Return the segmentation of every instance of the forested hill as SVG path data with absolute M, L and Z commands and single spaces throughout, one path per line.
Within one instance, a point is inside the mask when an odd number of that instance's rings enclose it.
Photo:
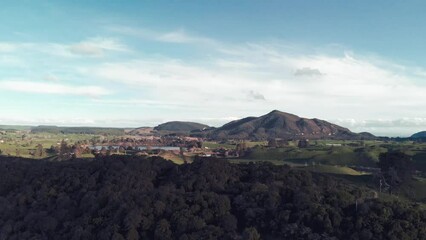
M 302 139 L 306 138 L 311 139 L 375 139 L 374 135 L 368 133 L 358 134 L 352 132 L 348 129 L 326 121 L 318 119 L 310 119 L 304 118 L 288 113 L 276 110 L 259 117 L 248 117 L 228 123 L 219 128 L 213 130 L 209 135 L 210 138 L 215 139 L 240 139 L 263 140 L 267 140 L 273 138 Z
M 412 139 L 421 138 L 426 138 L 426 131 L 424 131 L 416 133 L 411 136 Z
M 0 158 L 0 239 L 182 239 L 426 239 L 426 212 L 414 204 L 380 200 L 371 198 L 371 191 L 359 188 L 324 175 L 267 164 L 234 165 L 222 160 L 215 159 L 197 160 L 191 164 L 177 165 L 159 158 L 144 159 L 130 156 L 113 156 L 92 160 L 74 160 L 63 162 L 38 161 L 10 158 Z
M 208 125 L 192 122 L 172 121 L 171 122 L 167 122 L 159 125 L 154 128 L 154 130 L 158 131 L 177 132 L 183 132 L 188 133 L 195 130 L 202 130 L 209 127 Z

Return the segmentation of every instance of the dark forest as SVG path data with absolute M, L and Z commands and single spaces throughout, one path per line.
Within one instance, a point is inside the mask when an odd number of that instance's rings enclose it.
M 182 239 L 391 239 L 426 239 L 426 211 L 414 203 L 393 198 L 380 200 L 372 190 L 360 188 L 336 177 L 266 163 L 232 164 L 222 159 L 199 159 L 190 164 L 177 165 L 158 157 L 113 156 L 88 160 L 74 160 L 59 162 L 38 161 L 3 157 L 0 161 L 0 239 Z

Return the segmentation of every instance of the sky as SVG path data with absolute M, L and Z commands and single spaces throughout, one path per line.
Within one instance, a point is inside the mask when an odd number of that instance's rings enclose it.
M 426 130 L 426 102 L 424 98 L 426 91 L 426 27 L 426 1 L 309 1 L 233 0 L 129 1 L 88 0 L 84 1 L 4 0 L 0 9 L 0 124 L 129 127 L 154 126 L 170 120 L 194 121 L 216 126 L 247 116 L 260 116 L 275 109 L 309 118 L 320 118 L 347 127 L 355 132 L 367 131 L 380 136 L 409 136 L 416 132 Z

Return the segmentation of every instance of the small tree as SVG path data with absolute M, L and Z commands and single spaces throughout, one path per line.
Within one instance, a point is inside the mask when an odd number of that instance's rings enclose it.
M 80 158 L 82 155 L 83 150 L 81 148 L 79 144 L 75 144 L 74 146 L 73 144 L 72 151 L 73 154 L 72 155 L 73 158 Z
M 36 147 L 34 154 L 35 157 L 42 158 L 44 155 L 44 150 L 42 145 L 40 144 L 39 143 Z
M 307 148 L 309 145 L 309 140 L 305 139 L 301 139 L 303 140 L 299 140 L 298 145 L 299 148 Z
M 275 138 L 271 138 L 273 139 L 269 139 L 268 142 L 268 147 L 271 148 L 276 148 L 278 146 L 277 141 Z
M 58 156 L 59 154 L 59 160 L 66 160 L 70 158 L 71 154 L 71 150 L 70 148 L 65 141 L 66 140 L 62 140 L 60 144 L 59 151 Z
M 247 150 L 248 150 L 247 143 L 245 141 L 241 141 L 243 142 L 237 144 L 236 147 L 236 151 L 238 152 L 239 156 L 243 156 L 245 155 Z

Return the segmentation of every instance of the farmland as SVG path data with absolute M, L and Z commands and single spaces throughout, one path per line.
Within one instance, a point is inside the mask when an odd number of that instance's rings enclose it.
M 0 137 L 0 150 L 2 155 L 11 156 L 18 156 L 30 158 L 34 157 L 30 153 L 35 150 L 38 144 L 42 144 L 44 151 L 54 146 L 59 146 L 62 140 L 63 140 L 69 144 L 74 144 L 78 142 L 89 141 L 102 138 L 102 135 L 82 134 L 64 134 L 42 133 L 31 133 L 28 131 L 3 131 Z M 46 153 L 46 156 L 50 156 L 54 154 Z M 93 155 L 87 155 L 84 157 L 93 157 Z

